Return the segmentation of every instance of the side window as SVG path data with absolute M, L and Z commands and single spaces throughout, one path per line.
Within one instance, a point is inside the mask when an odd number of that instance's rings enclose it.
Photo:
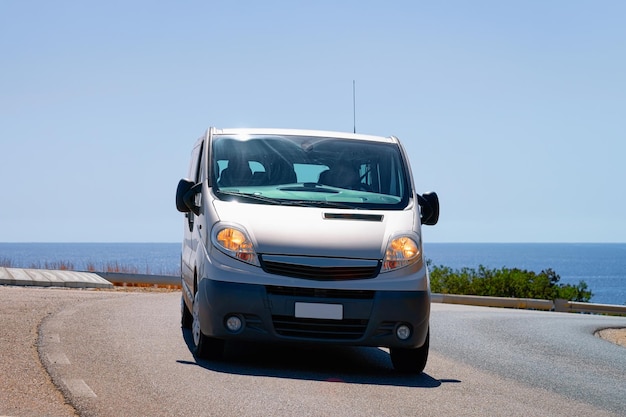
M 200 146 L 198 154 L 196 163 L 196 167 L 193 179 L 194 179 L 195 184 L 201 181 L 201 173 L 203 172 L 202 167 L 203 156 L 204 152 L 203 153 L 204 147 L 204 142 L 203 140 Z
M 201 145 L 194 148 L 192 152 L 192 158 L 190 166 L 189 178 L 196 184 L 201 181 L 203 155 L 204 141 L 202 141 Z M 188 212 L 186 214 L 189 231 L 193 231 L 194 220 L 195 216 L 193 212 Z M 200 206 L 202 201 L 202 197 L 201 193 L 198 193 L 195 198 L 195 204 Z
M 198 164 L 199 152 L 200 146 L 193 148 L 192 152 L 191 153 L 191 158 L 189 168 L 187 175 L 187 178 L 195 181 Z
M 200 180 L 201 164 L 201 159 L 202 159 L 204 140 L 202 143 L 192 149 L 190 166 L 189 167 L 188 178 L 196 183 Z

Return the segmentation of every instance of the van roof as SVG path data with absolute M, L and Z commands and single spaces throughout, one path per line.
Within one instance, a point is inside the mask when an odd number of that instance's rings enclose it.
M 387 137 L 344 132 L 319 130 L 289 129 L 277 128 L 227 128 L 221 129 L 212 127 L 208 129 L 214 134 L 227 135 L 254 135 L 258 134 L 263 135 L 300 136 L 323 137 L 330 137 L 346 139 L 362 140 L 380 142 L 393 143 L 397 143 L 398 139 L 393 136 Z

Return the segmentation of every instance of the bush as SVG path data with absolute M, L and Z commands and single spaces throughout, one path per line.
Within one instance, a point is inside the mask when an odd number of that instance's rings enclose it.
M 488 269 L 481 265 L 477 269 L 469 268 L 463 268 L 455 270 L 445 266 L 432 266 L 429 261 L 431 289 L 434 293 L 520 298 L 543 299 L 551 300 L 562 299 L 571 301 L 588 302 L 593 295 L 584 281 L 580 281 L 578 285 L 564 284 L 559 284 L 560 276 L 551 269 L 544 270 L 539 273 L 515 268 Z

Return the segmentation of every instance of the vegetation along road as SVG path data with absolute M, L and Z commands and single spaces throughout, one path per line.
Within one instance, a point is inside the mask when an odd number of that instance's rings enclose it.
M 226 362 L 196 361 L 190 351 L 191 335 L 180 328 L 180 291 L 147 292 L 0 287 L 1 354 L 0 416 L 138 416 L 269 416 L 412 416 L 416 415 L 511 416 L 547 415 L 556 416 L 608 416 L 626 415 L 626 348 L 593 336 L 595 329 L 606 327 L 626 327 L 626 318 L 591 315 L 497 309 L 456 305 L 432 304 L 431 353 L 424 375 L 414 376 L 395 374 L 387 352 L 377 348 L 252 346 L 244 344 L 228 345 Z

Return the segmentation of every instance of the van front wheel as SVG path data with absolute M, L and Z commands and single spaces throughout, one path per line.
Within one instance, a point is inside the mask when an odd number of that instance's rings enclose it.
M 194 346 L 194 354 L 197 358 L 213 360 L 219 359 L 222 357 L 224 349 L 224 341 L 219 339 L 209 337 L 203 334 L 200 326 L 199 309 L 199 292 L 196 292 L 194 299 L 192 317 L 192 330 Z
M 423 372 L 427 362 L 429 349 L 429 332 L 428 332 L 423 346 L 416 348 L 390 348 L 390 357 L 395 370 L 404 373 L 413 373 L 418 374 Z

